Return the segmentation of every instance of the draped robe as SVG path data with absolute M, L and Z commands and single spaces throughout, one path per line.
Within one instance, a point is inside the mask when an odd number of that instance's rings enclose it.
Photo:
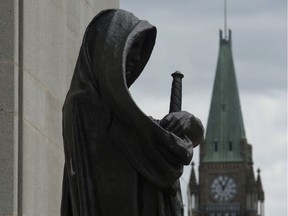
M 126 11 L 113 9 L 103 11 L 96 16 L 87 27 L 82 43 L 71 84 L 63 108 L 63 134 L 65 158 L 61 212 L 62 216 L 179 216 L 181 204 L 175 196 L 176 192 L 175 183 L 183 171 L 183 165 L 187 165 L 191 161 L 193 152 L 192 143 L 179 137 L 163 128 L 139 109 L 130 94 L 128 89 L 141 73 L 150 57 L 156 39 L 156 28 L 146 21 L 137 19 L 133 14 Z M 140 61 L 136 62 L 126 57 L 133 51 L 134 44 L 140 41 L 142 45 Z M 133 65 L 131 74 L 127 75 L 127 65 Z

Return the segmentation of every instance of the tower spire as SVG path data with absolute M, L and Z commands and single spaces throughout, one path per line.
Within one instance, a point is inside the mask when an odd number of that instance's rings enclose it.
M 224 0 L 224 34 L 226 40 L 227 38 L 227 2 L 228 1 Z
M 236 75 L 233 60 L 231 42 L 232 44 L 231 31 L 229 31 L 229 40 L 221 38 L 215 77 L 209 115 L 206 131 L 205 144 L 206 146 L 202 156 L 203 162 L 215 162 L 242 161 L 245 159 L 241 153 L 243 148 L 242 143 L 246 138 L 245 133 L 241 107 L 237 84 Z

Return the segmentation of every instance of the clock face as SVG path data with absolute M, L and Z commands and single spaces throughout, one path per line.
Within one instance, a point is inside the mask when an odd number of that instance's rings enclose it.
M 217 176 L 213 181 L 211 185 L 211 195 L 214 200 L 220 202 L 228 202 L 232 200 L 236 195 L 237 191 L 237 186 L 233 178 L 225 175 L 219 175 L 221 176 Z

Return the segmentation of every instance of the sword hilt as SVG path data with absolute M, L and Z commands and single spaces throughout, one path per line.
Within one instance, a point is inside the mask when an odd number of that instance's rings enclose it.
M 181 72 L 177 71 L 171 74 L 171 75 L 173 78 L 171 90 L 170 102 L 170 106 L 169 113 L 181 111 L 182 103 L 182 79 L 184 76 Z

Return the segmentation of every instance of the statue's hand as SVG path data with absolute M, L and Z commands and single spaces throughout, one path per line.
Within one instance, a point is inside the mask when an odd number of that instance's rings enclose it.
M 185 111 L 182 111 L 178 112 L 174 112 L 167 115 L 160 121 L 160 126 L 169 131 L 182 138 L 188 137 L 192 142 L 194 147 L 198 146 L 203 140 L 204 130 L 204 128 L 201 122 L 198 118 L 191 114 Z

